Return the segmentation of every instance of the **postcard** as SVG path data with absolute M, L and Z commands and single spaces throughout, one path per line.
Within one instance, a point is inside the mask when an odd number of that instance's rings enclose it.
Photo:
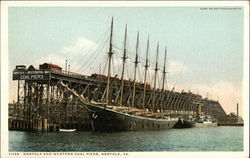
M 221 2 L 209 1 L 200 2 L 150 1 L 108 1 L 104 2 L 96 1 L 65 1 L 37 2 L 33 1 L 13 2 L 6 1 L 1 3 L 1 157 L 102 157 L 212 157 L 249 157 L 249 18 L 249 4 L 245 1 L 225 1 Z

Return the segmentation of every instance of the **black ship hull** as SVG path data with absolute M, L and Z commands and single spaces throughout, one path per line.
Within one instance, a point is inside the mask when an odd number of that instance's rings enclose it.
M 127 114 L 109 109 L 100 106 L 94 105 L 85 105 L 92 111 L 89 114 L 91 118 L 92 130 L 95 131 L 138 131 L 155 130 L 168 129 L 173 128 L 173 127 L 179 119 L 160 119 L 145 117 L 138 116 Z
M 183 119 L 179 119 L 177 123 L 175 124 L 173 128 L 191 128 L 195 126 L 195 121 Z

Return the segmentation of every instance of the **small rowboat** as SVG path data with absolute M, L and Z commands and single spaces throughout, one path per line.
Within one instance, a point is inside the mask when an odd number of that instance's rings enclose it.
M 59 129 L 60 132 L 75 132 L 77 130 L 75 129 Z

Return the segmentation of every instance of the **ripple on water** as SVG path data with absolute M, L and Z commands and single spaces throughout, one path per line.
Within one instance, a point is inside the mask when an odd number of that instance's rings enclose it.
M 31 132 L 13 131 L 9 131 L 9 150 L 22 152 L 25 151 L 243 151 L 243 127 L 229 127 L 219 126 L 221 127 L 201 128 L 179 129 L 175 129 L 156 131 L 148 131 L 126 132 L 103 133 L 99 132 L 94 133 L 90 132 L 55 132 L 41 133 Z

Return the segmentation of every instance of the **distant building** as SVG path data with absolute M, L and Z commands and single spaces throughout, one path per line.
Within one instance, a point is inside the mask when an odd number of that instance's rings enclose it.
M 242 117 L 238 116 L 234 113 L 233 112 L 231 113 L 230 114 L 219 118 L 219 121 L 221 122 L 228 123 L 226 122 L 230 123 L 228 122 L 233 123 L 243 123 L 244 122 Z
M 40 65 L 39 64 L 39 69 L 49 69 L 54 72 L 61 72 L 62 70 L 63 69 L 59 66 L 54 64 L 46 63 L 45 63 Z

